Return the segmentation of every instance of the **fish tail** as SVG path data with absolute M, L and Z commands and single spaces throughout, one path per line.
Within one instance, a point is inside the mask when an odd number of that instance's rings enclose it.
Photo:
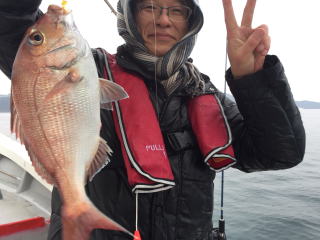
M 101 212 L 88 200 L 68 206 L 64 206 L 62 210 L 63 238 L 65 240 L 88 240 L 90 236 L 91 231 L 95 229 L 102 229 L 111 230 L 122 231 L 128 234 L 133 237 L 133 234 L 119 224 L 114 221 L 105 215 Z

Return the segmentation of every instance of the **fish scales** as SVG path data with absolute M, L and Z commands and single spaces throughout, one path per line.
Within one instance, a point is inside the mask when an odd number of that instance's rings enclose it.
M 100 103 L 103 107 L 108 103 L 128 97 L 122 87 L 109 81 L 99 79 L 93 57 L 89 46 L 77 29 L 72 18 L 72 14 L 58 6 L 50 5 L 47 12 L 36 23 L 28 29 L 21 43 L 14 62 L 12 76 L 12 129 L 25 145 L 36 171 L 50 183 L 56 184 L 63 202 L 62 210 L 63 236 L 64 240 L 88 240 L 91 231 L 95 228 L 102 228 L 123 231 L 131 235 L 132 234 L 96 209 L 86 195 L 84 188 L 86 181 L 107 164 L 111 150 L 103 139 L 99 135 L 101 126 L 100 113 Z

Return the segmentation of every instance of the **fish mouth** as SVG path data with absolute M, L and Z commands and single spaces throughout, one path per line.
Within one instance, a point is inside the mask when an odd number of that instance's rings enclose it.
M 87 55 L 88 48 L 86 44 L 83 45 L 85 46 L 80 46 L 76 43 L 72 43 L 70 44 L 66 44 L 55 48 L 46 53 L 50 60 L 47 63 L 47 67 L 53 70 L 64 70 L 69 68 L 77 64 L 80 59 L 87 56 L 88 54 Z M 63 53 L 64 57 L 63 58 L 59 57 L 60 55 L 59 51 L 63 51 L 66 53 Z M 53 59 L 57 59 L 56 60 L 52 60 Z
M 82 56 L 83 55 L 81 52 L 77 52 L 77 50 L 74 44 L 67 44 L 53 49 L 49 51 L 46 55 L 50 55 L 52 56 L 48 58 L 51 59 L 57 59 L 51 62 L 50 59 L 47 67 L 51 69 L 52 70 L 64 70 L 69 68 L 76 64 Z M 64 57 L 62 58 L 61 59 L 59 51 L 63 51 L 64 49 L 66 53 L 62 55 L 68 54 Z
M 57 15 L 63 15 L 61 16 L 69 14 L 69 11 L 57 5 L 53 4 L 51 5 L 49 5 L 48 8 L 48 14 Z
M 46 55 L 52 53 L 59 51 L 64 49 L 71 48 L 75 47 L 75 44 L 71 43 L 73 44 L 67 44 L 53 49 L 47 52 Z

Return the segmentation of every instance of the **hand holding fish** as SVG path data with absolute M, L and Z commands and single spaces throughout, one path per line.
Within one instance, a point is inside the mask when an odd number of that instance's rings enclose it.
M 223 4 L 224 10 L 228 44 L 227 46 L 229 59 L 231 66 L 231 70 L 235 78 L 254 73 L 262 69 L 264 63 L 265 57 L 269 51 L 271 42 L 270 37 L 268 34 L 268 27 L 265 25 L 260 25 L 258 28 L 252 29 L 252 21 L 256 4 L 256 0 L 247 0 L 242 19 L 241 26 L 238 26 L 234 13 L 232 4 L 232 0 L 223 0 Z

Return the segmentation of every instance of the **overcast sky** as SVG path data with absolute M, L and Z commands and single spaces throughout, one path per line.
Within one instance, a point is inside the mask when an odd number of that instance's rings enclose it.
M 319 68 L 320 42 L 319 26 L 320 22 L 320 0 L 258 0 L 256 8 L 253 27 L 257 27 L 261 24 L 268 24 L 270 31 L 270 35 L 272 39 L 270 54 L 274 54 L 278 55 L 284 66 L 295 100 L 303 100 L 320 101 L 320 79 Z M 214 84 L 223 91 L 224 77 L 225 49 L 225 29 L 222 2 L 221 0 L 199 0 L 206 20 L 203 28 L 199 35 L 197 43 L 192 55 L 195 65 L 204 73 L 210 76 Z M 116 18 L 110 11 L 103 0 L 92 0 L 88 1 L 78 0 L 69 0 L 70 6 L 73 11 L 75 21 L 82 34 L 87 40 L 91 47 L 102 47 L 106 49 L 111 53 L 115 52 L 117 46 L 124 42 L 118 35 L 116 25 Z M 0 72 L 0 94 L 7 94 L 10 90 L 10 81 Z M 239 23 L 246 0 L 233 0 L 234 7 Z M 41 9 L 45 12 L 49 4 L 61 4 L 61 0 L 43 0 Z M 116 7 L 117 0 L 110 0 L 111 4 Z

